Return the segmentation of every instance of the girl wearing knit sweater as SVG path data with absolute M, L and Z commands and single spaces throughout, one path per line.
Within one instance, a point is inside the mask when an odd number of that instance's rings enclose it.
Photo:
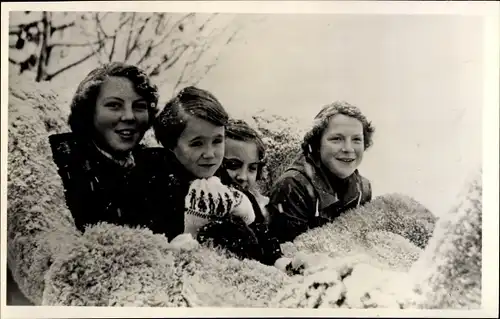
M 227 167 L 228 161 L 222 166 L 226 144 L 226 128 L 229 123 L 228 115 L 218 100 L 209 92 L 193 87 L 187 87 L 169 102 L 157 117 L 153 126 L 157 140 L 167 149 L 167 164 L 165 169 L 159 170 L 160 174 L 167 174 L 160 179 L 156 189 L 163 194 L 168 207 L 168 213 L 159 214 L 151 221 L 150 228 L 159 232 L 169 233 L 173 241 L 184 241 L 176 235 L 190 234 L 201 243 L 209 242 L 216 246 L 223 247 L 237 257 L 254 259 L 269 265 L 274 265 L 283 270 L 303 267 L 306 261 L 283 258 L 278 241 L 269 235 L 262 207 L 258 202 L 254 192 L 250 191 L 254 185 L 254 178 L 245 181 L 233 174 L 236 167 Z M 232 156 L 233 146 L 226 155 Z M 170 231 L 163 230 L 166 226 Z
M 163 195 L 167 209 L 157 213 L 149 226 L 153 231 L 169 234 L 170 240 L 180 234 L 190 234 L 196 239 L 199 228 L 213 221 L 218 220 L 229 214 L 239 217 L 245 225 L 254 222 L 255 215 L 248 197 L 234 187 L 229 187 L 222 184 L 218 172 L 223 160 L 225 129 L 228 119 L 228 115 L 221 104 L 210 92 L 193 87 L 186 87 L 175 97 L 169 101 L 155 120 L 153 127 L 156 138 L 164 147 L 166 151 L 166 159 L 164 167 L 158 169 L 159 177 L 155 183 L 157 191 Z

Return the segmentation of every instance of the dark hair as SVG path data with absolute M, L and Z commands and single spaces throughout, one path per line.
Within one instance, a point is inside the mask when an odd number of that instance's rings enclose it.
M 313 128 L 305 134 L 302 144 L 302 150 L 304 154 L 308 154 L 315 155 L 319 150 L 321 137 L 328 125 L 329 121 L 334 115 L 341 114 L 357 119 L 362 123 L 363 129 L 364 147 L 366 151 L 373 143 L 372 138 L 375 129 L 372 125 L 362 113 L 359 108 L 344 101 L 337 101 L 323 107 L 316 116 L 315 115 Z
M 189 116 L 193 116 L 207 121 L 217 126 L 222 126 L 226 127 L 229 117 L 227 113 L 219 101 L 210 92 L 191 86 L 183 89 L 173 98 L 168 102 L 160 113 L 156 118 L 153 124 L 154 133 L 157 141 L 169 150 L 174 150 L 180 136 L 186 127 Z
M 259 180 L 262 174 L 262 171 L 265 165 L 265 154 L 266 148 L 265 144 L 257 131 L 250 127 L 245 121 L 237 119 L 230 119 L 227 127 L 226 128 L 226 138 L 232 139 L 240 141 L 251 142 L 255 142 L 257 146 L 258 158 L 260 163 L 258 168 L 257 175 L 257 180 Z
M 148 105 L 149 121 L 150 126 L 157 112 L 158 92 L 156 85 L 152 84 L 149 78 L 145 72 L 137 67 L 119 62 L 111 62 L 92 70 L 79 85 L 71 103 L 71 112 L 68 119 L 68 123 L 72 131 L 81 137 L 92 136 L 93 124 L 93 117 L 95 113 L 96 101 L 99 94 L 102 83 L 106 81 L 109 77 L 125 77 L 131 81 L 136 92 L 147 101 Z

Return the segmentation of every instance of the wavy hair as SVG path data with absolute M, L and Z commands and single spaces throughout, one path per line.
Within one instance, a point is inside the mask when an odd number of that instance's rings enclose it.
M 90 72 L 79 85 L 73 98 L 71 104 L 71 112 L 68 119 L 68 123 L 73 133 L 81 137 L 87 137 L 92 136 L 93 128 L 93 118 L 95 113 L 96 101 L 100 91 L 101 85 L 110 77 L 124 77 L 130 80 L 137 94 L 144 98 L 148 104 L 149 126 L 151 126 L 154 118 L 158 110 L 157 105 L 159 96 L 157 87 L 150 80 L 147 74 L 142 70 L 135 66 L 126 64 L 119 62 L 112 62 L 94 69 Z
M 258 154 L 259 164 L 257 172 L 257 181 L 261 178 L 263 169 L 265 165 L 266 146 L 258 132 L 249 126 L 248 123 L 243 120 L 235 119 L 230 119 L 228 124 L 226 128 L 226 138 L 247 142 L 254 142 L 256 145 Z
M 173 150 L 176 146 L 180 136 L 186 127 L 188 118 L 192 116 L 205 120 L 217 126 L 227 126 L 229 118 L 228 114 L 224 108 L 214 95 L 207 91 L 193 86 L 190 86 L 183 89 L 173 98 L 168 102 L 156 118 L 153 124 L 153 128 L 155 136 L 158 142 L 169 150 Z
M 373 142 L 372 138 L 375 131 L 375 129 L 371 122 L 364 116 L 359 108 L 344 101 L 336 101 L 323 107 L 315 117 L 314 120 L 313 128 L 306 133 L 301 146 L 302 150 L 305 155 L 311 155 L 315 156 L 319 151 L 321 138 L 328 125 L 329 121 L 334 115 L 341 114 L 357 119 L 362 123 L 363 130 L 364 146 L 365 150 L 372 146 Z

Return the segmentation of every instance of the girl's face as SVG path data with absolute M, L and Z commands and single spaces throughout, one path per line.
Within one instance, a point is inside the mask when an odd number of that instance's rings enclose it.
M 96 101 L 93 123 L 96 133 L 96 138 L 99 146 L 112 154 L 120 155 L 129 151 L 137 145 L 143 137 L 148 127 L 149 118 L 147 101 L 142 97 L 136 93 L 131 81 L 124 77 L 115 77 L 111 76 L 102 83 Z
M 225 154 L 225 160 L 224 162 L 225 168 L 233 181 L 245 190 L 255 187 L 257 178 L 257 174 L 259 163 L 257 144 L 255 142 L 247 141 L 243 141 L 232 139 L 226 139 Z
M 180 163 L 197 178 L 207 178 L 213 176 L 222 163 L 224 152 L 224 136 L 225 130 L 223 126 L 217 126 L 205 120 L 192 116 L 188 116 L 186 127 L 179 138 L 176 146 L 173 151 Z
M 341 178 L 345 178 L 349 176 L 355 171 L 362 161 L 364 151 L 363 128 L 362 123 L 357 119 L 342 114 L 338 114 L 331 117 L 327 126 L 321 138 L 320 147 L 320 154 L 321 162 L 328 168 L 330 172 Z

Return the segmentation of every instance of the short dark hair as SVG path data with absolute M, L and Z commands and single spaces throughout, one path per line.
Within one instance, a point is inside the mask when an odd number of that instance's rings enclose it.
M 138 94 L 146 100 L 148 104 L 149 122 L 150 127 L 157 112 L 158 94 L 157 87 L 150 80 L 147 74 L 142 70 L 135 66 L 126 64 L 119 62 L 112 62 L 96 68 L 89 73 L 79 85 L 75 93 L 71 103 L 71 112 L 68 119 L 68 123 L 73 133 L 81 137 L 88 137 L 92 136 L 93 124 L 93 117 L 95 113 L 96 101 L 99 94 L 102 83 L 106 81 L 109 77 L 125 77 L 131 81 L 136 92 Z
M 320 150 L 320 141 L 323 134 L 328 125 L 329 121 L 334 115 L 341 114 L 357 119 L 362 123 L 363 130 L 364 146 L 365 150 L 372 146 L 373 142 L 372 139 L 375 129 L 370 121 L 364 116 L 359 108 L 344 101 L 336 101 L 323 107 L 314 119 L 314 124 L 311 130 L 309 130 L 305 135 L 302 144 L 302 150 L 305 155 L 309 154 L 314 155 Z
M 257 181 L 261 178 L 263 169 L 265 165 L 265 156 L 266 148 L 265 144 L 257 131 L 250 127 L 248 123 L 243 120 L 237 119 L 230 119 L 227 127 L 226 128 L 226 138 L 232 139 L 240 141 L 251 142 L 255 142 L 257 146 L 258 157 L 259 161 L 259 167 L 257 173 Z
M 156 118 L 153 124 L 154 133 L 156 138 L 159 143 L 169 150 L 173 150 L 177 144 L 179 138 L 186 127 L 189 116 L 193 116 L 207 121 L 217 126 L 222 126 L 226 127 L 229 119 L 228 113 L 214 95 L 207 91 L 193 86 L 190 86 L 183 89 L 173 98 L 168 102 Z

